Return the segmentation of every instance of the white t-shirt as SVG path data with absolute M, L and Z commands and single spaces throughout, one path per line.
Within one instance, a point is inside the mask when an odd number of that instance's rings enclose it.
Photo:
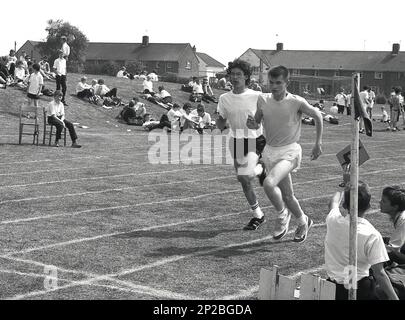
M 343 216 L 338 208 L 333 208 L 326 218 L 327 233 L 325 239 L 325 266 L 328 276 L 340 284 L 344 284 L 348 274 L 347 268 L 349 264 L 349 241 L 350 219 L 349 214 Z M 357 281 L 369 275 L 369 270 L 372 265 L 390 260 L 389 259 L 381 234 L 364 218 L 358 217 L 357 236 Z
M 53 99 L 48 105 L 47 112 L 47 116 L 51 116 L 54 115 L 57 117 L 64 117 L 65 113 L 64 112 L 64 106 L 62 102 L 56 103 Z
M 360 99 L 364 105 L 364 106 L 368 106 L 370 103 L 369 99 L 369 95 L 368 91 L 361 91 L 359 94 Z
M 252 89 L 246 89 L 242 94 L 236 94 L 231 91 L 221 95 L 218 104 L 217 111 L 222 118 L 227 119 L 230 126 L 230 135 L 235 138 L 250 138 L 255 139 L 263 134 L 263 128 L 260 124 L 260 128 L 256 130 L 249 129 L 246 125 L 248 115 L 254 116 L 257 110 L 257 104 L 258 98 L 261 92 L 250 90 Z
M 77 84 L 76 89 L 76 93 L 82 92 L 82 91 L 86 89 L 90 89 L 92 87 L 88 84 L 86 83 L 82 83 L 81 81 Z
M 201 117 L 198 115 L 197 108 L 190 113 L 190 114 L 194 116 L 199 118 L 199 123 L 203 123 L 204 125 L 206 124 L 210 124 L 211 122 L 211 117 L 209 113 L 205 112 L 203 117 Z
M 163 98 L 171 96 L 169 92 L 165 90 L 163 90 L 159 92 L 158 96 L 163 99 Z
M 53 68 L 57 69 L 56 70 L 57 75 L 66 75 L 66 60 L 63 58 L 57 58 L 54 62 Z
M 344 106 L 346 105 L 346 101 L 347 97 L 344 94 L 338 93 L 335 98 L 335 100 L 338 105 L 342 105 Z
M 398 217 L 394 220 L 394 231 L 391 236 L 389 242 L 392 247 L 397 248 L 401 248 L 405 243 L 405 211 L 400 213 L 399 213 Z
M 17 57 L 16 56 L 12 56 L 8 55 L 7 58 L 7 63 L 6 67 L 9 68 L 11 64 L 16 64 L 17 60 Z
M 70 47 L 66 42 L 64 44 L 63 42 L 62 48 L 62 52 L 63 50 L 64 57 L 68 57 L 70 54 Z
M 15 78 L 22 80 L 26 79 L 25 78 L 25 69 L 23 68 L 15 68 L 14 74 Z
M 158 77 L 157 74 L 156 74 L 152 72 L 153 73 L 148 74 L 149 78 L 150 76 L 151 81 L 158 81 Z
M 38 72 L 38 73 L 33 72 L 29 77 L 29 85 L 27 91 L 27 92 L 34 95 L 38 95 L 40 92 L 40 86 L 44 84 L 43 76 Z
M 199 94 L 203 94 L 204 92 L 201 84 L 194 83 L 193 86 L 193 93 Z
M 119 70 L 116 76 L 116 77 L 121 78 L 127 78 L 124 74 L 124 70 L 120 70 L 120 72 Z
M 144 80 L 143 83 L 143 90 L 147 90 L 146 89 L 150 91 L 151 92 L 153 92 L 153 85 L 152 81 Z
M 272 94 L 267 93 L 261 95 L 258 100 L 258 108 L 262 109 L 263 117 L 263 124 L 267 145 L 274 147 L 281 147 L 298 142 L 301 134 L 302 113 L 301 108 L 304 105 L 311 107 L 305 99 L 299 96 L 288 93 L 282 100 L 278 101 L 273 98 Z
M 96 89 L 95 94 L 98 95 L 103 96 L 111 90 L 104 84 L 101 85 L 99 84 Z

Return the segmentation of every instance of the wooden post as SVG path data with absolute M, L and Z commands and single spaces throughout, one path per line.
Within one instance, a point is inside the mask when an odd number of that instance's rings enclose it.
M 356 300 L 357 296 L 357 234 L 358 200 L 358 171 L 359 167 L 358 164 L 359 158 L 358 154 L 359 146 L 359 120 L 355 120 L 354 96 L 355 92 L 360 86 L 360 73 L 354 73 L 352 79 L 352 96 L 351 100 L 352 116 L 352 131 L 351 154 L 350 181 L 350 222 L 349 245 L 349 264 L 347 272 L 348 272 L 349 290 L 349 300 Z M 356 80 L 357 87 L 354 85 Z

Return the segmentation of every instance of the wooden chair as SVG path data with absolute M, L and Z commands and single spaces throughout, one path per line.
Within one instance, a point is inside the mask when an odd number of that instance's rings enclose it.
M 45 146 L 45 142 L 48 134 L 49 144 L 50 147 L 52 140 L 52 136 L 55 136 L 56 134 L 56 127 L 53 125 L 48 124 L 47 119 L 47 113 L 46 108 L 43 108 L 43 143 Z M 64 128 L 62 132 L 63 134 L 64 146 L 66 146 L 66 128 Z M 53 128 L 55 128 L 55 132 L 53 132 Z
M 33 136 L 33 144 L 39 145 L 39 135 L 38 112 L 38 108 L 34 106 L 31 106 L 26 104 L 22 104 L 20 107 L 19 118 L 19 144 L 23 143 L 22 142 L 22 136 L 24 135 L 28 135 Z M 25 126 L 32 127 L 33 131 L 28 132 L 24 132 L 24 128 Z
M 297 287 L 297 280 L 284 276 L 278 274 L 278 267 L 275 266 L 270 270 L 262 268 L 260 272 L 259 288 L 259 292 L 258 296 L 259 300 L 335 300 L 335 296 L 336 284 L 321 278 L 317 275 L 305 274 L 301 275 L 300 287 Z

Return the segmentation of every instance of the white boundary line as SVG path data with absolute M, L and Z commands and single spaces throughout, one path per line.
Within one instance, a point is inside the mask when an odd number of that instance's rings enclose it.
M 109 156 L 104 155 L 100 155 L 98 156 L 88 156 L 69 158 L 65 158 L 49 159 L 33 160 L 21 161 L 17 162 L 17 161 L 10 162 L 6 162 L 0 163 L 0 166 L 3 165 L 25 164 L 29 163 L 48 162 L 56 162 L 60 160 L 65 161 L 73 160 L 90 159 L 94 159 L 105 158 Z M 22 156 L 23 155 L 18 155 L 19 160 Z
M 118 151 L 116 152 L 122 151 L 127 149 L 131 149 L 131 150 L 135 147 L 137 148 L 142 147 L 150 147 L 153 143 L 146 145 L 138 145 L 134 144 L 134 146 L 129 147 L 125 148 L 109 149 L 108 152 L 112 154 L 117 154 L 113 151 Z M 53 161 L 55 160 L 44 159 L 42 160 L 34 160 L 23 162 L 16 162 L 0 163 L 0 165 L 9 164 L 11 165 L 15 163 L 23 163 L 49 161 Z M 391 139 L 389 140 L 372 140 L 372 143 L 382 143 L 393 142 L 398 141 L 402 143 L 403 139 Z M 350 141 L 343 140 L 339 140 L 337 141 L 327 141 L 323 143 L 323 145 L 330 144 L 345 143 L 350 144 Z M 148 155 L 148 151 L 144 153 L 137 153 L 131 154 L 132 157 L 139 156 L 143 156 Z M 300 144 L 301 146 L 308 145 L 313 145 L 313 142 L 301 142 Z M 104 155 L 94 156 L 92 157 L 108 157 L 111 155 L 107 155 L 109 156 L 102 154 Z M 49 156 L 49 152 L 44 152 L 40 154 L 48 154 Z M 23 155 L 16 155 L 17 157 L 21 157 Z M 173 152 L 170 150 L 168 150 L 168 154 L 169 153 Z M 219 151 L 219 148 L 213 148 L 215 149 L 210 149 L 213 150 L 218 149 Z M 184 145 L 188 143 L 186 142 L 185 141 Z M 225 146 L 222 146 L 222 151 L 224 147 Z M 373 146 L 369 146 L 368 148 L 372 147 Z M 5 153 L 8 154 L 10 153 Z M 58 160 L 57 158 L 56 161 Z
M 133 189 L 145 187 L 186 183 L 192 183 L 200 181 L 212 181 L 216 180 L 229 179 L 235 176 L 230 174 L 229 176 L 200 180 L 201 179 L 196 180 L 180 181 L 164 183 L 160 183 L 147 185 L 143 185 L 130 187 L 109 189 L 97 191 L 91 191 L 79 193 L 71 194 L 66 194 L 51 196 L 45 196 L 26 198 L 12 199 L 8 200 L 0 201 L 0 205 L 3 204 L 20 202 L 33 201 L 43 199 L 48 199 L 65 198 L 69 197 L 85 195 L 90 194 L 96 194 L 108 192 L 113 191 L 119 191 L 129 189 Z M 337 179 L 341 177 L 341 175 L 336 175 L 325 178 L 294 183 L 293 185 L 298 185 L 322 181 L 327 181 Z M 130 206 L 133 207 L 143 205 L 159 204 L 161 203 L 177 201 L 183 201 L 179 199 L 189 199 L 187 198 L 176 198 L 174 199 L 164 200 L 156 202 L 142 203 Z M 390 172 L 404 169 L 401 167 L 399 168 L 373 171 L 362 173 L 362 175 L 367 175 L 379 173 L 384 172 Z M 230 190 L 218 193 L 219 194 L 233 193 L 241 190 L 238 189 Z M 200 197 L 205 196 L 205 194 L 197 196 Z M 213 193 L 210 193 L 206 195 L 213 195 Z M 254 189 L 258 189 L 257 185 Z M 0 221 L 0 225 L 4 222 Z M 122 175 L 127 177 L 129 175 Z M 33 218 L 28 218 L 31 219 L 26 221 L 29 221 Z

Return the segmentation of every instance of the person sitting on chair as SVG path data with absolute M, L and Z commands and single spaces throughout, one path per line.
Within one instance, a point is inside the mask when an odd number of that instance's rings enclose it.
M 61 135 L 63 128 L 67 128 L 69 132 L 72 142 L 72 148 L 81 148 L 81 145 L 77 145 L 77 135 L 75 131 L 74 125 L 69 121 L 65 119 L 64 105 L 61 101 L 63 96 L 62 92 L 59 90 L 55 90 L 54 95 L 54 99 L 48 105 L 47 112 L 48 116 L 47 120 L 49 125 L 54 125 L 56 128 L 56 138 L 54 146 L 59 148 L 59 140 L 61 139 Z

